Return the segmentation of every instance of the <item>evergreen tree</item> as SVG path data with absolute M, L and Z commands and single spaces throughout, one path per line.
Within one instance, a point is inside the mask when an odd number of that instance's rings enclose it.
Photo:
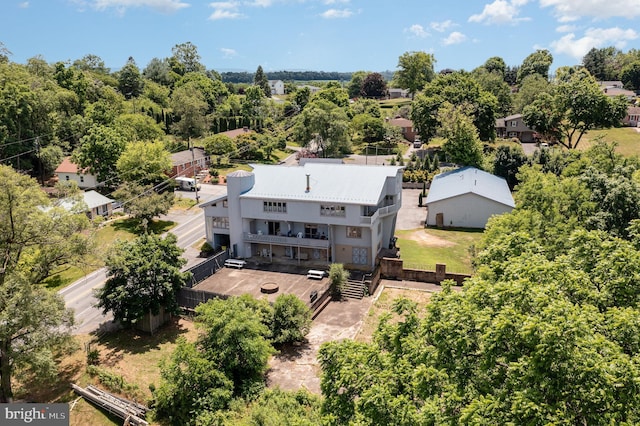
M 264 93 L 265 97 L 271 97 L 271 91 L 267 75 L 265 74 L 261 65 L 259 65 L 256 71 L 254 78 L 254 85 L 260 87 Z

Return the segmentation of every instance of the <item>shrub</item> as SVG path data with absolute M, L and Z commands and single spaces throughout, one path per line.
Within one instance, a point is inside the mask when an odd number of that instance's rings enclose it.
M 329 275 L 331 294 L 334 299 L 340 299 L 342 296 L 342 292 L 344 288 L 349 277 L 349 272 L 345 270 L 343 264 L 333 263 L 330 268 Z
M 294 295 L 290 294 L 282 294 L 277 297 L 272 308 L 274 309 L 272 326 L 273 342 L 282 344 L 302 341 L 309 332 L 311 324 L 311 311 L 304 302 Z

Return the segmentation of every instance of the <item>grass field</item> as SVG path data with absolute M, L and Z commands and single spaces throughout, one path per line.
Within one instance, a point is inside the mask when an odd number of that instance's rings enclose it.
M 608 143 L 615 142 L 618 144 L 616 150 L 619 153 L 625 156 L 633 156 L 640 155 L 640 132 L 631 127 L 621 127 L 602 130 L 593 130 L 586 133 L 581 140 L 579 146 L 578 144 L 579 149 L 588 149 L 594 142 L 600 138 Z
M 413 230 L 402 230 L 395 232 L 398 237 L 397 245 L 400 249 L 401 257 L 405 267 L 429 270 L 435 270 L 436 263 L 445 264 L 448 272 L 472 274 L 473 270 L 471 262 L 472 258 L 470 248 L 478 243 L 482 236 L 482 231 L 474 230 L 448 230 L 428 228 Z

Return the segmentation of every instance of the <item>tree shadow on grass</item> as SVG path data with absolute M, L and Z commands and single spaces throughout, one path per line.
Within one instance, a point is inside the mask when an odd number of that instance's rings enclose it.
M 117 220 L 112 226 L 115 230 L 127 232 L 134 235 L 140 235 L 144 232 L 144 228 L 140 219 L 132 218 Z M 176 223 L 172 221 L 162 220 L 152 220 L 148 225 L 149 232 L 155 234 L 161 234 L 168 231 L 176 225 Z
M 140 354 L 159 348 L 161 344 L 171 343 L 175 343 L 179 337 L 189 332 L 188 328 L 181 325 L 179 321 L 180 317 L 173 317 L 170 321 L 159 329 L 153 334 L 147 333 L 130 328 L 103 332 L 98 331 L 93 333 L 96 338 L 96 343 L 105 346 L 109 352 L 107 357 L 112 363 L 122 358 L 122 354 Z

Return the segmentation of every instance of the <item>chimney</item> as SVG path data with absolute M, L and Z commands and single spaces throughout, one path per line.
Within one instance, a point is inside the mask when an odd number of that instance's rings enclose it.
M 310 190 L 310 174 L 306 174 L 306 188 L 305 192 L 309 192 Z

